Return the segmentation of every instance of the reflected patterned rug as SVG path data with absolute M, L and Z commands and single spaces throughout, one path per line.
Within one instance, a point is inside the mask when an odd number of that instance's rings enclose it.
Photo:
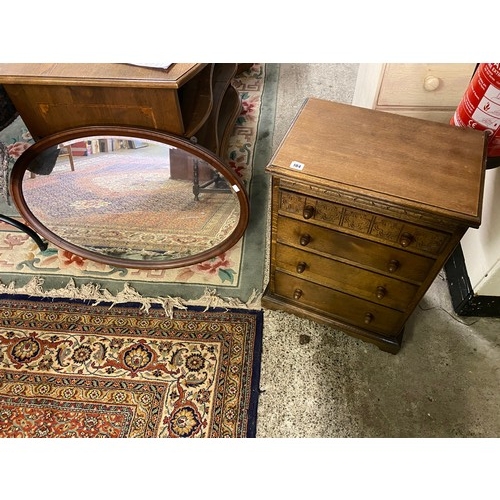
M 75 170 L 71 172 L 67 158 L 58 161 L 51 175 L 27 176 L 23 184 L 23 194 L 27 204 L 38 219 L 64 239 L 78 245 L 117 257 L 123 253 L 125 258 L 156 254 L 165 258 L 179 258 L 202 252 L 223 241 L 227 237 L 228 229 L 233 230 L 239 220 L 239 204 L 231 192 L 217 191 L 204 191 L 196 201 L 191 180 L 171 179 L 168 164 L 168 150 L 151 143 L 146 147 L 129 150 L 124 149 L 95 155 L 74 157 Z M 143 250 L 146 244 L 147 252 Z
M 32 296 L 74 298 L 84 300 L 91 299 L 116 303 L 139 302 L 147 309 L 153 304 L 160 304 L 168 313 L 179 304 L 259 309 L 265 270 L 267 207 L 269 192 L 269 179 L 264 169 L 271 155 L 278 72 L 278 64 L 255 64 L 235 79 L 234 86 L 240 93 L 242 109 L 229 143 L 230 165 L 247 184 L 250 198 L 250 222 L 244 237 L 232 248 L 218 257 L 196 265 L 170 270 L 141 270 L 113 267 L 82 258 L 50 244 L 48 249 L 42 252 L 25 234 L 6 224 L 0 222 L 0 293 L 27 294 Z
M 146 314 L 136 303 L 110 307 L 106 305 L 91 305 L 76 301 L 37 299 L 0 295 L 0 437 L 57 438 L 79 437 L 152 438 L 183 438 L 255 437 L 255 430 L 262 336 L 262 312 L 232 309 L 203 311 L 199 308 L 177 309 L 171 318 L 167 318 L 159 308 L 154 307 Z

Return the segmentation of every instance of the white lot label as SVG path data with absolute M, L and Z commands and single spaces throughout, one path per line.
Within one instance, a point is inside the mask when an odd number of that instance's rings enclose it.
M 303 170 L 304 166 L 304 164 L 297 161 L 292 161 L 290 165 L 290 168 L 297 170 Z

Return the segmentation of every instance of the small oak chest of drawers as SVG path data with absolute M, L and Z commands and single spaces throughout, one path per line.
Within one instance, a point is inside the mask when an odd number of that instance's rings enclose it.
M 401 346 L 405 324 L 467 229 L 480 225 L 485 165 L 485 137 L 482 132 L 314 98 L 306 100 L 267 168 L 272 177 L 272 204 L 270 280 L 262 300 L 263 307 L 282 310 L 326 324 L 376 345 L 387 352 L 397 353 Z

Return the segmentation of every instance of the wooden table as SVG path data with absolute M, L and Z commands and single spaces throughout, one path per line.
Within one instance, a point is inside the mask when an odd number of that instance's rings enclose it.
M 80 126 L 95 125 L 112 125 L 138 127 L 166 132 L 188 138 L 223 157 L 227 140 L 239 111 L 239 95 L 230 83 L 238 68 L 237 63 L 214 64 L 197 63 L 193 64 L 181 63 L 172 64 L 168 69 L 150 68 L 128 64 L 0 64 L 0 80 L 35 140 L 57 132 Z

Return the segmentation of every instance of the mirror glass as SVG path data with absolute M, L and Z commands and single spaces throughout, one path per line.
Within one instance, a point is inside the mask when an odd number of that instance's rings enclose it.
M 37 144 L 37 150 L 28 154 L 22 166 L 16 165 L 12 177 L 14 200 L 22 213 L 42 236 L 75 253 L 113 264 L 134 267 L 174 267 L 199 262 L 234 245 L 245 228 L 247 215 L 245 191 L 227 168 L 210 153 L 201 154 L 185 140 L 153 140 L 141 133 L 142 137 L 136 135 L 102 134 L 74 138 L 55 143 L 47 139 L 45 148 Z

